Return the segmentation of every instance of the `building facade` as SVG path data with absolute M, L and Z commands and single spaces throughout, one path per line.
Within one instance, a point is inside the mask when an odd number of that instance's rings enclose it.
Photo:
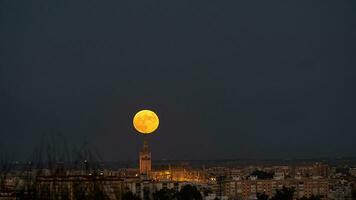
M 283 187 L 294 188 L 294 199 L 298 199 L 304 197 L 319 196 L 323 199 L 327 199 L 329 190 L 329 183 L 327 179 L 312 179 L 308 178 L 306 179 L 301 179 L 299 180 L 295 179 L 277 180 L 273 179 L 267 180 L 228 180 L 223 183 L 222 190 L 224 191 L 224 195 L 228 196 L 231 199 L 239 199 L 243 200 L 254 199 L 258 193 L 264 193 L 270 197 L 274 196 L 277 189 L 282 189 Z

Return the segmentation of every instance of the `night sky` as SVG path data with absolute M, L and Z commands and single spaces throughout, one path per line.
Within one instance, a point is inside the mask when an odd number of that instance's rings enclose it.
M 349 0 L 292 1 L 148 0 L 94 0 L 28 1 L 0 0 L 0 151 L 18 158 L 28 158 L 44 137 L 65 137 L 73 147 L 87 143 L 106 160 L 136 160 L 142 140 L 132 127 L 132 116 L 140 109 L 147 108 L 156 111 L 161 121 L 159 130 L 149 138 L 154 159 L 299 158 L 349 156 L 356 156 L 356 106 L 355 81 L 356 69 L 356 2 Z

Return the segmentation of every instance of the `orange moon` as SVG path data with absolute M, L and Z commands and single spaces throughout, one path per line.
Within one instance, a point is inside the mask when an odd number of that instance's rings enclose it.
M 138 112 L 137 112 L 134 117 L 133 120 L 133 125 L 135 129 L 139 132 L 143 134 L 148 134 L 152 133 L 158 128 L 159 124 L 159 119 L 156 113 L 150 110 L 142 110 Z

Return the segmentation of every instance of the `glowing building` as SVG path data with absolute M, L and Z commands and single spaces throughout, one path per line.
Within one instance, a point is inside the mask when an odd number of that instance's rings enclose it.
M 145 140 L 143 145 L 143 149 L 140 151 L 139 156 L 139 171 L 141 175 L 145 175 L 149 176 L 151 172 L 151 153 L 149 149 L 147 141 Z

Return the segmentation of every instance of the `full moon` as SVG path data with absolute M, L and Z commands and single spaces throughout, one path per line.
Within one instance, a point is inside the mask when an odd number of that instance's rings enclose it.
M 135 129 L 139 132 L 143 134 L 148 134 L 152 133 L 158 128 L 159 124 L 159 119 L 157 115 L 153 111 L 149 110 L 142 110 L 138 112 L 137 112 L 134 117 L 133 120 L 133 124 Z

